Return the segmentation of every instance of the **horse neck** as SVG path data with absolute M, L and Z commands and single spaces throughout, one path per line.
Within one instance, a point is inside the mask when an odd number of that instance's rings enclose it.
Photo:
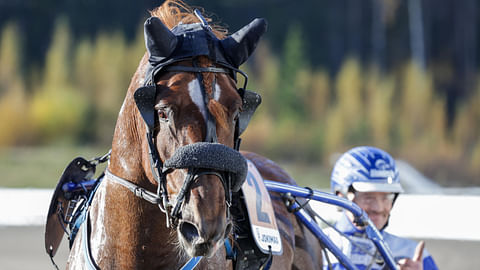
M 147 65 L 146 55 L 141 61 L 132 79 L 118 116 L 112 143 L 112 152 L 109 167 L 112 172 L 132 182 L 136 183 L 140 180 L 143 170 L 142 166 L 143 146 L 141 135 L 145 132 L 144 126 L 139 118 L 133 96 L 136 89 L 143 84 L 145 70 Z

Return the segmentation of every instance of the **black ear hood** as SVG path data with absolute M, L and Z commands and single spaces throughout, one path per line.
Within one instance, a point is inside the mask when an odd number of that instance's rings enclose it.
M 221 40 L 215 36 L 209 27 L 200 23 L 186 24 L 181 23 L 170 30 L 156 17 L 150 17 L 145 21 L 144 28 L 145 42 L 149 57 L 150 68 L 146 79 L 151 80 L 151 72 L 156 73 L 164 66 L 179 61 L 202 55 L 207 56 L 213 61 L 224 66 L 238 69 L 239 66 L 245 62 L 255 49 L 261 36 L 264 34 L 267 28 L 267 24 L 265 19 L 256 19 L 233 34 Z
M 146 47 L 149 54 L 149 60 L 152 65 L 159 63 L 170 57 L 172 53 L 175 49 L 177 45 L 178 41 L 176 36 L 161 22 L 159 18 L 155 17 L 150 17 L 145 21 L 144 26 L 144 34 Z
M 267 31 L 267 23 L 265 19 L 261 18 L 257 18 L 233 34 L 221 40 L 216 37 L 206 22 L 187 24 L 180 23 L 170 30 L 162 22 L 158 17 L 150 17 L 145 21 L 144 26 L 145 43 L 149 56 L 149 66 L 146 72 L 144 87 L 138 89 L 135 95 L 135 100 L 138 108 L 141 114 L 149 128 L 153 128 L 154 124 L 154 106 L 156 91 L 154 80 L 156 74 L 164 67 L 176 62 L 193 58 L 199 56 L 207 56 L 210 60 L 231 70 L 238 71 L 238 67 L 246 61 L 254 51 L 261 37 Z M 261 99 L 259 95 L 250 91 L 246 91 L 243 103 L 244 110 L 240 117 L 239 135 L 245 130 L 255 110 L 260 103 Z
M 229 63 L 233 66 L 237 68 L 246 61 L 255 49 L 261 36 L 266 32 L 267 28 L 267 23 L 265 19 L 261 18 L 254 19 L 250 24 L 245 26 L 230 36 L 224 39 L 220 42 L 224 50 L 225 57 Z

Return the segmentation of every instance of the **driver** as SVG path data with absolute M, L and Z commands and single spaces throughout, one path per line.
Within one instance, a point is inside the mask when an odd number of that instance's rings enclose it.
M 399 178 L 399 174 L 394 160 L 389 154 L 382 150 L 374 147 L 364 146 L 351 149 L 342 155 L 335 164 L 331 177 L 331 188 L 335 194 L 354 202 L 366 212 L 382 235 L 386 243 L 392 251 L 394 259 L 399 265 L 400 269 L 438 269 L 432 257 L 424 248 L 424 242 L 417 243 L 411 240 L 393 235 L 385 231 L 388 224 L 389 216 L 398 194 L 403 192 Z M 353 214 L 348 211 L 344 211 L 334 227 L 324 230 L 333 241 L 360 270 L 367 269 L 382 269 L 384 265 L 383 260 L 372 241 L 367 238 L 364 228 L 355 224 Z M 332 254 L 328 252 L 328 257 L 324 255 L 324 269 L 329 269 L 329 264 L 335 269 L 345 269 Z

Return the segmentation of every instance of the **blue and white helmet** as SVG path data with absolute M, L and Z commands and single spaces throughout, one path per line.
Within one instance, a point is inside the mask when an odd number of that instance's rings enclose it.
M 374 147 L 366 146 L 360 146 L 352 149 L 343 154 L 336 162 L 331 175 L 331 187 L 333 193 L 340 192 L 346 195 L 351 185 L 356 191 L 363 192 L 386 192 L 399 193 L 403 192 L 399 177 L 399 173 L 394 160 L 389 154 L 382 150 Z

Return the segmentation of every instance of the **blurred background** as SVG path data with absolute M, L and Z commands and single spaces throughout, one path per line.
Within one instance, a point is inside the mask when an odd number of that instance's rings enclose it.
M 405 160 L 429 178 L 444 186 L 480 186 L 480 94 L 478 64 L 480 56 L 478 42 L 480 5 L 474 0 L 371 0 L 307 1 L 267 0 L 263 1 L 243 0 L 191 0 L 187 4 L 204 7 L 213 18 L 229 28 L 232 33 L 256 17 L 265 17 L 269 23 L 268 31 L 251 59 L 242 68 L 249 74 L 249 89 L 258 91 L 263 97 L 263 102 L 243 137 L 242 150 L 252 149 L 284 165 L 301 184 L 327 188 L 329 174 L 335 155 L 357 145 L 372 145 L 383 148 L 399 159 Z M 0 0 L 0 169 L 4 176 L 0 181 L 1 186 L 53 187 L 66 163 L 78 155 L 89 157 L 100 155 L 109 149 L 117 115 L 131 78 L 144 52 L 142 25 L 151 10 L 164 1 L 117 1 Z
M 374 145 L 385 149 L 398 158 L 406 160 L 430 178 L 446 186 L 476 185 L 480 183 L 480 90 L 478 84 L 477 12 L 480 7 L 474 0 L 410 1 L 385 0 L 301 1 L 231 1 L 188 1 L 192 5 L 203 6 L 213 17 L 234 32 L 255 17 L 263 16 L 269 21 L 269 29 L 253 58 L 243 67 L 250 76 L 250 88 L 262 94 L 263 103 L 244 137 L 243 149 L 252 149 L 280 162 L 300 164 L 307 167 L 322 168 L 326 171 L 315 176 L 328 175 L 331 155 L 357 145 Z M 4 185 L 17 185 L 18 165 L 37 164 L 47 177 L 46 182 L 30 177 L 28 185 L 54 185 L 59 167 L 49 174 L 46 164 L 63 165 L 74 154 L 99 155 L 109 148 L 117 114 L 132 75 L 144 51 L 142 25 L 149 11 L 163 1 L 50 1 L 0 1 L 0 138 L 2 171 L 12 171 Z
M 187 4 L 204 7 L 209 15 L 233 32 L 257 17 L 265 17 L 269 23 L 268 30 L 254 54 L 242 68 L 249 76 L 249 89 L 261 93 L 263 100 L 243 138 L 242 149 L 260 153 L 284 166 L 300 185 L 326 189 L 329 185 L 329 174 L 338 155 L 356 145 L 372 145 L 385 149 L 396 158 L 408 193 L 451 194 L 447 196 L 401 197 L 396 208 L 405 209 L 406 217 L 392 213 L 392 228 L 401 235 L 428 239 L 427 246 L 446 269 L 472 269 L 480 263 L 474 253 L 480 247 L 479 218 L 467 221 L 480 197 L 480 100 L 479 67 L 480 3 L 475 0 L 295 0 L 189 0 Z M 143 38 L 143 21 L 149 16 L 148 12 L 164 1 L 90 0 L 61 1 L 57 0 L 0 0 L 0 173 L 1 212 L 0 231 L 0 260 L 7 269 L 37 269 L 49 266 L 48 256 L 42 254 L 43 226 L 51 193 L 66 165 L 77 156 L 90 158 L 102 155 L 110 149 L 116 118 L 132 76 L 145 50 Z M 433 224 L 401 231 L 416 209 L 415 225 Z M 38 259 L 22 260 L 23 252 L 39 253 Z M 428 213 L 434 208 L 440 210 L 433 220 Z M 442 230 L 433 232 L 432 227 L 444 226 Z M 35 227 L 10 227 L 21 224 Z M 472 265 L 462 267 L 458 261 Z M 451 236 L 454 231 L 464 234 Z M 16 208 L 9 207 L 16 200 Z

